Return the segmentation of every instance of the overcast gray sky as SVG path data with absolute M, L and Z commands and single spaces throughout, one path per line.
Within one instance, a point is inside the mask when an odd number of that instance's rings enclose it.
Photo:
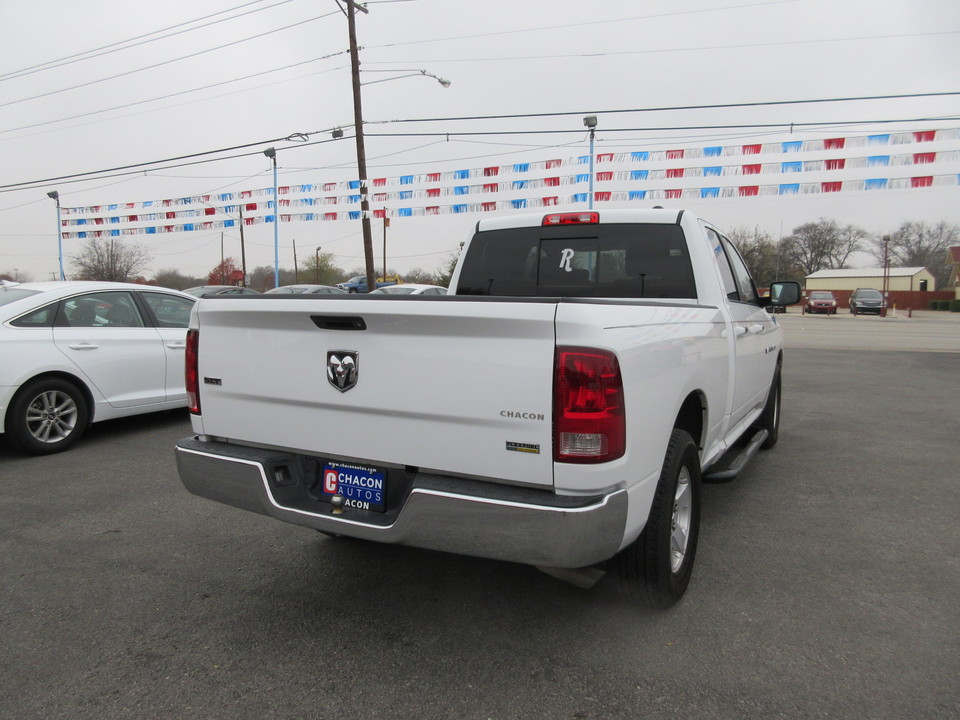
M 573 158 L 588 153 L 582 115 L 597 114 L 596 153 L 687 149 L 688 177 L 674 185 L 695 190 L 706 182 L 691 175 L 706 162 L 688 151 L 706 146 L 726 147 L 938 129 L 946 139 L 924 148 L 889 148 L 891 154 L 935 150 L 939 160 L 922 173 L 958 177 L 960 146 L 960 96 L 626 113 L 610 111 L 960 91 L 960 4 L 953 0 L 698 0 L 592 2 L 559 0 L 372 0 L 357 21 L 365 83 L 423 70 L 452 82 L 446 90 L 428 76 L 407 77 L 363 86 L 369 177 L 398 176 Z M 58 190 L 64 207 L 106 205 L 271 187 L 271 165 L 261 150 L 276 146 L 280 185 L 340 183 L 357 177 L 346 19 L 333 0 L 166 0 L 163 4 L 131 1 L 0 0 L 0 198 L 0 271 L 49 280 L 57 270 L 56 214 L 47 191 Z M 756 225 L 774 235 L 823 216 L 883 234 L 907 220 L 960 222 L 960 184 L 921 189 L 605 203 L 602 207 L 664 205 L 690 208 L 727 228 Z M 389 230 L 389 264 L 400 271 L 440 266 L 483 214 L 396 217 Z M 280 223 L 281 266 L 291 267 L 294 240 L 301 260 L 322 246 L 345 271 L 363 266 L 359 221 Z M 154 254 L 149 272 L 174 267 L 187 275 L 206 275 L 220 260 L 221 229 L 128 237 Z M 72 182 L 43 180 L 244 145 L 235 159 Z M 273 226 L 262 224 L 246 228 L 248 268 L 274 264 Z M 239 258 L 239 232 L 223 229 L 226 255 Z M 796 182 L 867 177 L 849 170 L 840 175 L 803 174 Z M 882 169 L 891 178 L 919 173 L 893 165 Z M 537 115 L 541 117 L 456 120 L 492 115 Z M 876 149 L 847 149 L 846 158 L 862 158 Z M 69 259 L 82 241 L 64 242 L 69 276 Z M 296 133 L 309 134 L 309 142 L 276 141 Z M 773 174 L 754 181 L 763 184 L 787 181 Z M 329 131 L 340 126 L 347 136 L 334 142 Z M 377 255 L 383 226 L 374 220 Z M 561 198 L 586 188 L 562 187 Z M 446 118 L 438 122 L 387 122 Z M 775 155 L 754 162 L 781 162 Z

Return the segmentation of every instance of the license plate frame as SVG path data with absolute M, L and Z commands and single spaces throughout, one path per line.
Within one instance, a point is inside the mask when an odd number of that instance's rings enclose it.
M 341 495 L 344 499 L 344 509 L 364 510 L 382 513 L 386 512 L 387 472 L 382 468 L 353 464 L 328 461 L 323 463 L 321 479 L 323 498 L 328 502 L 336 495 Z

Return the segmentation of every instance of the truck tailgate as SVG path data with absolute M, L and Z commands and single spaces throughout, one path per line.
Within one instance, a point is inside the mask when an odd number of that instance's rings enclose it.
M 556 303 L 542 302 L 344 298 L 301 299 L 217 298 L 197 303 L 201 417 L 194 426 L 205 434 L 234 441 L 283 448 L 329 458 L 413 466 L 426 470 L 541 486 L 552 486 L 552 371 L 554 360 Z M 356 384 L 343 391 L 327 376 L 330 353 L 338 359 L 356 353 Z

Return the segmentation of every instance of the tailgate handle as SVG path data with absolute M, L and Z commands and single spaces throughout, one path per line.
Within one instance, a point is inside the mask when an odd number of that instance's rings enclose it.
M 366 324 L 362 317 L 354 316 L 312 315 L 311 319 L 318 328 L 326 330 L 353 331 L 361 331 L 366 329 Z

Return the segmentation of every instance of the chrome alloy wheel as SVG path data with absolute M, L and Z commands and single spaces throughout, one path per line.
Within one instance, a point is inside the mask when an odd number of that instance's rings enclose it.
M 48 390 L 37 395 L 27 408 L 26 425 L 29 432 L 38 442 L 51 444 L 62 441 L 75 430 L 79 411 L 73 399 L 67 394 L 58 390 Z
M 672 572 L 677 573 L 682 566 L 686 553 L 691 526 L 692 508 L 693 501 L 690 470 L 684 465 L 680 470 L 674 499 L 671 523 L 670 555 Z

